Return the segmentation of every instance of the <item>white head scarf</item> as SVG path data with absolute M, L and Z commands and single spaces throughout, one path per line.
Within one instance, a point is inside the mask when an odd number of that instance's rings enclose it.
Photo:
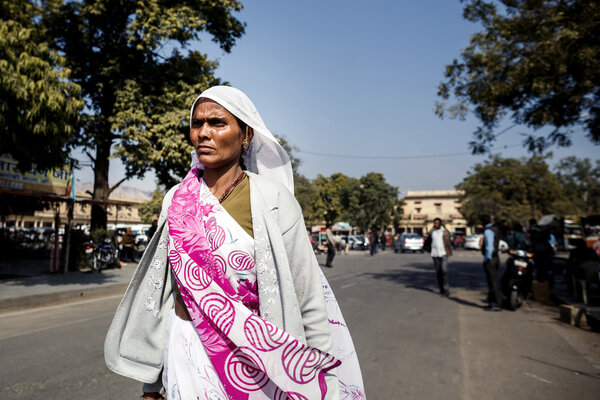
M 232 87 L 224 86 L 215 86 L 206 90 L 193 102 L 190 113 L 190 125 L 192 119 L 194 108 L 199 99 L 204 98 L 211 99 L 223 107 L 254 130 L 254 136 L 246 151 L 244 158 L 244 163 L 248 171 L 253 172 L 284 184 L 294 194 L 292 167 L 289 156 L 266 126 L 252 101 L 240 90 Z M 192 153 L 192 167 L 204 168 L 197 158 L 195 149 Z

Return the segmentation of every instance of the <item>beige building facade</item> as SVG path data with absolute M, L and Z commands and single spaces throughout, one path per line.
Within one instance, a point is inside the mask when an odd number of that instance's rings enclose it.
M 467 226 L 466 221 L 460 211 L 461 207 L 459 198 L 461 193 L 456 190 L 408 190 L 405 198 L 404 196 L 403 216 L 399 227 L 402 232 L 412 233 L 425 234 L 431 230 L 433 226 L 433 222 L 435 218 L 440 218 L 445 226 L 450 232 L 462 231 L 470 235 L 470 230 Z
M 126 187 L 121 190 L 118 189 L 111 193 L 107 207 L 107 224 L 134 225 L 142 224 L 139 208 L 141 204 L 151 199 L 151 195 L 145 192 L 131 188 Z M 56 202 L 50 204 L 50 207 L 40 211 L 36 211 L 29 215 L 6 215 L 5 222 L 7 228 L 13 226 L 23 228 L 54 227 L 56 210 L 59 212 L 61 226 L 67 222 L 67 202 Z M 91 196 L 83 186 L 82 190 L 77 190 L 72 222 L 74 227 L 83 226 L 89 226 L 91 218 Z

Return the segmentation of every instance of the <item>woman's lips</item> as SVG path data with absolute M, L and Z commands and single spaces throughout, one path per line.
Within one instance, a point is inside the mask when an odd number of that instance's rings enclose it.
M 203 145 L 201 146 L 197 146 L 196 149 L 199 152 L 207 152 L 214 151 L 214 148 L 210 146 L 207 146 Z

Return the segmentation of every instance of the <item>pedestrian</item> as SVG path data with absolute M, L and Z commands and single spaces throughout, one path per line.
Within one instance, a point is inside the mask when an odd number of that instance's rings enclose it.
M 350 246 L 349 239 L 349 235 L 347 235 L 345 236 L 345 240 L 344 249 L 345 255 L 348 255 Z
M 448 257 L 452 255 L 452 248 L 450 232 L 444 226 L 440 218 L 434 218 L 434 226 L 427 236 L 427 237 L 431 237 L 431 255 L 436 271 L 437 280 L 441 296 L 449 296 L 450 294 L 448 278 Z
M 386 238 L 385 233 L 383 230 L 380 239 L 381 247 L 382 251 L 385 251 L 386 245 Z
M 530 237 L 536 272 L 536 280 L 539 282 L 549 282 L 550 286 L 553 282 L 552 269 L 553 262 L 552 259 L 554 251 L 552 245 L 552 237 L 548 229 L 545 227 L 538 225 L 536 219 L 530 219 L 529 223 L 530 225 L 528 233 L 529 233 Z
M 326 226 L 326 242 L 327 250 L 326 267 L 332 268 L 332 262 L 335 256 L 336 250 L 336 246 L 337 242 L 332 233 L 331 229 L 331 225 L 329 222 Z
M 130 262 L 134 261 L 134 249 L 135 239 L 132 233 L 131 228 L 127 228 L 122 238 L 123 253 L 122 258 L 124 261 L 128 261 Z
M 148 241 L 150 241 L 154 235 L 157 229 L 158 221 L 155 219 L 153 219 L 151 227 L 147 230 Z
M 377 251 L 377 247 L 379 239 L 379 237 L 376 231 L 372 230 L 371 229 L 369 236 L 370 251 L 370 255 L 373 256 Z
M 498 249 L 500 237 L 500 232 L 498 228 L 492 224 L 489 215 L 481 215 L 480 220 L 484 228 L 484 233 L 481 242 L 481 250 L 484 258 L 483 262 L 483 266 L 487 281 L 488 287 L 488 296 L 487 298 L 488 304 L 483 310 L 490 311 L 501 311 L 501 296 L 499 288 L 497 273 L 499 262 Z
M 523 231 L 522 225 L 518 223 L 513 223 L 512 230 L 511 234 L 507 236 L 506 240 L 508 245 L 510 249 L 517 250 L 529 250 L 531 245 L 530 241 L 527 237 Z
M 156 233 L 136 271 L 112 322 L 105 343 L 105 359 L 108 367 L 117 373 L 145 382 L 142 399 L 189 399 L 204 398 L 235 399 L 280 399 L 288 397 L 307 399 L 340 399 L 340 393 L 357 391 L 364 396 L 358 363 L 348 330 L 329 286 L 311 249 L 300 207 L 293 194 L 293 179 L 289 156 L 265 125 L 253 104 L 244 93 L 232 87 L 216 86 L 205 91 L 191 105 L 190 139 L 194 147 L 191 169 L 185 178 L 165 195 Z

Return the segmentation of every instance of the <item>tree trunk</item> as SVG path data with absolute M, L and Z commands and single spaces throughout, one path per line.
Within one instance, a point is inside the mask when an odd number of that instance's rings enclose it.
M 105 137 L 96 139 L 96 156 L 94 164 L 94 180 L 93 201 L 91 211 L 91 231 L 98 229 L 106 229 L 107 225 L 107 202 L 110 191 L 109 184 L 109 158 L 112 141 L 106 137 L 110 137 L 110 131 L 108 131 Z

